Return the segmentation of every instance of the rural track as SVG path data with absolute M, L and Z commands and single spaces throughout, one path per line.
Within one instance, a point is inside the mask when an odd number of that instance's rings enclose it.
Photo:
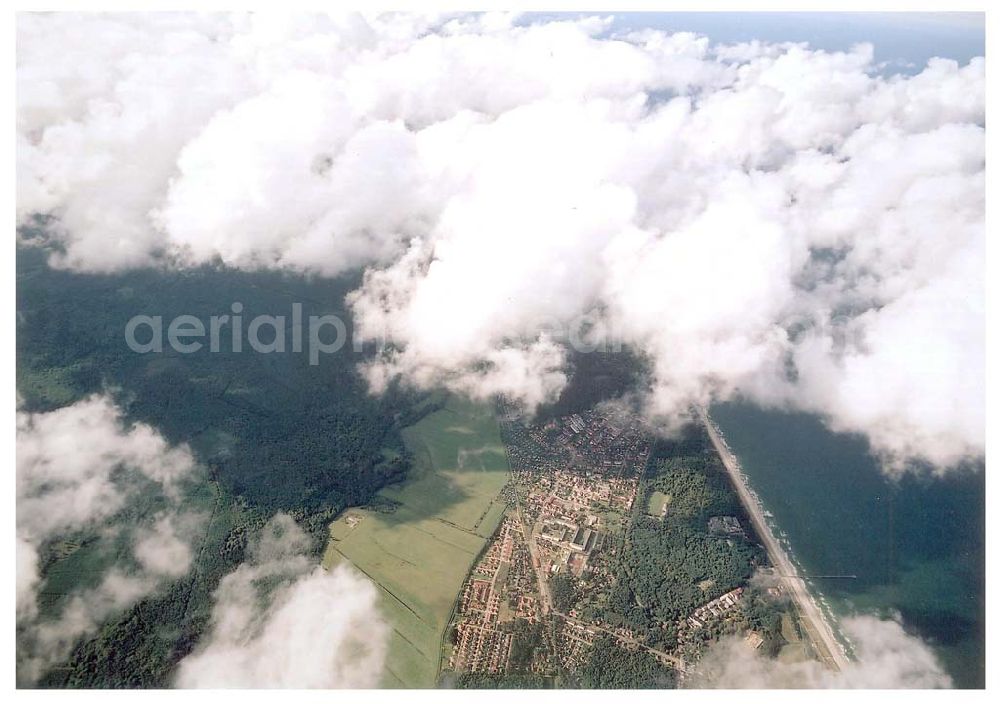
M 686 666 L 683 659 L 660 650 L 651 647 L 635 639 L 620 634 L 607 628 L 571 617 L 564 613 L 553 610 L 552 613 L 569 622 L 584 628 L 592 628 L 612 636 L 620 642 L 638 647 L 656 656 L 669 663 L 676 669 L 681 672 L 686 672 Z

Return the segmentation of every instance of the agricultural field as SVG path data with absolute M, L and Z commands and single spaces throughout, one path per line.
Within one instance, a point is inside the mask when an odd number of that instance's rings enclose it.
M 382 593 L 382 612 L 393 628 L 383 685 L 389 687 L 434 687 L 440 659 L 442 637 L 466 574 L 503 517 L 505 505 L 498 495 L 509 478 L 509 469 L 492 408 L 451 398 L 443 408 L 427 416 L 402 432 L 407 448 L 414 456 L 414 467 L 407 481 L 379 491 L 380 504 L 396 504 L 392 511 L 353 508 L 343 513 L 330 527 L 330 538 L 323 560 L 327 569 L 346 561 L 378 583 Z

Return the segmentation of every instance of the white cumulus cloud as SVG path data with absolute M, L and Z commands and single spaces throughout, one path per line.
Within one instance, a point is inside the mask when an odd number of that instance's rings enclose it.
M 47 413 L 18 412 L 16 445 L 17 493 L 17 673 L 19 682 L 34 683 L 49 667 L 66 659 L 80 639 L 97 631 L 103 622 L 157 590 L 164 582 L 187 574 L 193 559 L 192 547 L 203 518 L 181 506 L 179 482 L 193 470 L 195 460 L 187 446 L 170 446 L 152 426 L 126 423 L 118 406 L 108 396 L 96 395 Z M 80 532 L 123 534 L 131 556 L 119 556 L 88 586 L 78 586 L 64 595 L 59 609 L 40 614 L 37 597 L 45 582 L 40 563 L 40 551 L 47 545 Z M 115 518 L 142 491 L 158 491 L 166 498 L 168 507 L 140 525 L 125 524 Z
M 329 573 L 303 555 L 309 539 L 287 514 L 276 514 L 265 527 L 263 534 L 251 551 L 251 559 L 223 578 L 215 594 L 211 628 L 195 651 L 180 662 L 176 682 L 178 687 L 245 688 L 365 688 L 377 686 L 385 657 L 389 630 L 377 610 L 377 590 L 371 582 L 343 565 Z
M 738 637 L 727 638 L 710 647 L 689 679 L 691 686 L 730 689 L 834 688 L 849 689 L 897 689 L 904 688 L 925 689 L 950 687 L 951 680 L 929 646 L 919 639 L 906 633 L 898 622 L 869 616 L 845 618 L 841 624 L 854 645 L 855 659 L 840 672 L 833 671 L 816 661 L 785 662 L 764 657 Z
M 411 16 L 25 15 L 18 20 L 18 216 L 22 226 L 49 217 L 24 238 L 51 247 L 51 265 L 86 271 L 218 263 L 245 269 L 271 268 L 328 275 L 365 267 L 364 283 L 350 298 L 359 332 L 394 344 L 363 371 L 376 392 L 396 377 L 420 386 L 444 385 L 479 398 L 501 392 L 534 405 L 555 396 L 566 382 L 565 340 L 550 332 L 587 316 L 593 338 L 629 343 L 651 362 L 648 412 L 670 424 L 693 404 L 734 397 L 818 413 L 835 429 L 864 433 L 889 472 L 921 459 L 941 471 L 984 453 L 985 62 L 933 59 L 916 75 L 882 75 L 867 44 L 834 52 L 760 41 L 725 47 L 693 34 L 645 30 L 613 35 L 604 19 L 518 23 L 506 14 L 443 18 Z

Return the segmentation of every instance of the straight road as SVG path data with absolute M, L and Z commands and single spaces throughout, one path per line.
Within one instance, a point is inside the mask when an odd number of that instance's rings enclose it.
M 558 616 L 567 621 L 584 628 L 591 628 L 602 632 L 612 636 L 620 642 L 640 648 L 658 657 L 662 660 L 669 663 L 676 669 L 681 672 L 685 672 L 685 664 L 683 659 L 665 652 L 648 646 L 636 639 L 624 636 L 609 629 L 601 626 L 574 618 L 560 612 L 553 610 L 553 614 Z

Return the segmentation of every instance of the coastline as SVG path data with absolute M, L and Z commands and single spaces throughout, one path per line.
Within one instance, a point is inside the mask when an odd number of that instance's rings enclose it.
M 783 581 L 796 604 L 803 625 L 817 654 L 825 665 L 835 671 L 843 670 L 850 662 L 843 648 L 835 636 L 829 623 L 815 602 L 806 585 L 782 547 L 773 535 L 765 519 L 761 505 L 751 492 L 738 461 L 729 449 L 705 408 L 699 408 L 698 413 L 705 428 L 729 475 L 731 481 L 776 571 Z

